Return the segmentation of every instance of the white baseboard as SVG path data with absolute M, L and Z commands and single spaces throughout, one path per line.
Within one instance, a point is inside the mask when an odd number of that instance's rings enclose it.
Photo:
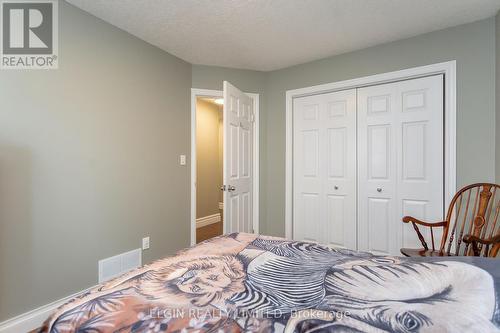
M 12 318 L 0 323 L 0 333 L 21 333 L 28 332 L 37 328 L 41 327 L 44 322 L 57 308 L 70 300 L 75 297 L 92 289 L 97 286 L 93 286 L 84 290 L 71 295 L 38 308 Z
M 212 224 L 217 223 L 221 221 L 221 217 L 220 213 L 216 213 L 218 214 L 215 214 L 203 217 L 196 219 L 196 228 L 198 228 L 206 226 Z

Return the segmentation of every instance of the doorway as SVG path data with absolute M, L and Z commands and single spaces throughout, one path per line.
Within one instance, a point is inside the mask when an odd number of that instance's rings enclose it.
M 223 234 L 223 195 L 220 189 L 223 185 L 223 98 L 200 96 L 196 98 L 196 153 L 197 157 L 196 164 L 196 243 L 199 243 L 210 238 L 218 236 Z
M 259 207 L 259 94 L 244 93 L 229 82 L 224 82 L 224 91 L 191 88 L 191 220 L 190 224 L 191 234 L 191 245 L 224 233 L 239 232 L 249 232 L 258 233 Z

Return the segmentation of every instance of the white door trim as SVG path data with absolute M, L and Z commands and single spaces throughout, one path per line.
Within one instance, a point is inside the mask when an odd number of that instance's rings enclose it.
M 444 74 L 445 136 L 445 178 L 444 182 L 445 200 L 445 210 L 448 206 L 456 191 L 456 60 L 451 61 L 379 74 L 353 79 L 286 91 L 286 169 L 285 198 L 285 234 L 287 239 L 292 239 L 293 235 L 293 144 L 293 98 L 325 93 L 397 81 L 438 74 Z
M 192 88 L 191 91 L 191 157 L 190 161 L 191 165 L 191 202 L 190 225 L 190 235 L 191 245 L 196 245 L 196 97 L 223 97 L 223 90 L 212 90 Z M 254 154 L 253 173 L 254 180 L 253 185 L 253 228 L 255 233 L 259 233 L 259 94 L 249 93 L 245 93 L 253 99 L 255 111 L 254 131 L 253 154 Z

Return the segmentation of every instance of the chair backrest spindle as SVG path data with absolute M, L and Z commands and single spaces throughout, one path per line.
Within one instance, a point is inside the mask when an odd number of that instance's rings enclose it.
M 490 233 L 489 238 L 492 238 L 494 234 L 498 233 L 500 230 L 498 231 L 496 231 L 497 227 L 498 215 L 499 217 L 500 209 L 500 205 L 497 205 L 495 211 L 494 221 L 492 221 L 492 225 L 490 228 Z
M 470 191 L 468 191 L 468 195 L 466 207 L 463 219 L 459 236 L 457 239 L 456 252 L 455 254 L 458 255 L 459 250 L 462 240 L 466 223 L 467 219 L 467 216 L 469 212 L 469 207 L 472 190 Z M 459 210 L 457 213 L 456 211 L 457 216 L 461 215 Z M 450 209 L 453 209 L 453 207 L 450 207 Z
M 494 186 L 493 193 L 490 200 L 489 200 L 486 219 L 486 224 L 482 230 L 481 238 L 483 238 L 485 237 L 488 226 L 491 216 L 495 200 L 496 192 L 497 188 L 495 187 Z
M 431 235 L 432 247 L 432 251 L 435 251 L 435 244 L 434 237 L 433 228 L 431 225 L 430 229 Z
M 452 227 L 452 229 L 449 240 L 447 251 L 447 253 L 451 253 L 451 247 L 454 239 L 457 223 L 459 216 L 459 214 L 455 213 L 454 223 Z M 458 207 L 457 211 L 460 212 L 462 204 L 463 196 L 463 194 L 460 194 L 458 203 Z M 450 218 L 451 220 L 451 215 Z

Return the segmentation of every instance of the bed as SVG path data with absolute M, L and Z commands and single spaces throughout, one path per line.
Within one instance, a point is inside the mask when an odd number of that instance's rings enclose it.
M 376 256 L 366 253 L 331 248 L 312 243 L 288 241 L 278 238 L 239 233 L 218 237 L 179 252 L 174 256 L 156 261 L 103 284 L 61 306 L 45 323 L 41 332 L 59 333 L 68 332 L 326 332 L 500 332 L 500 311 L 498 307 L 500 275 L 500 266 L 495 259 L 479 258 L 452 258 L 415 259 L 396 257 Z

